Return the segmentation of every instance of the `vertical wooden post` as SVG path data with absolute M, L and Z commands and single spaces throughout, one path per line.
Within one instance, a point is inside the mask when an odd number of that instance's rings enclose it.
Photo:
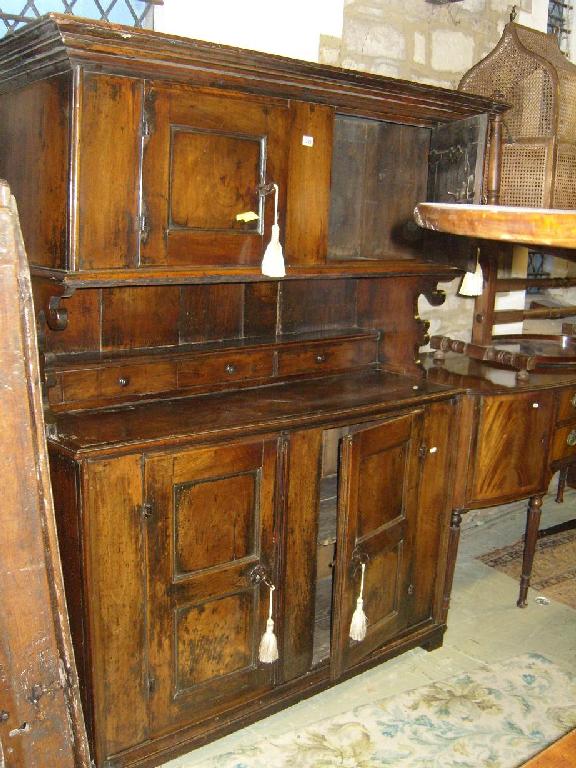
M 0 572 L 0 764 L 9 768 L 84 768 L 90 764 L 69 629 L 58 549 L 42 414 L 38 356 L 30 280 L 16 209 L 7 184 L 0 181 L 0 374 L 0 416 L 2 447 L 0 454 L 0 474 L 2 481 Z

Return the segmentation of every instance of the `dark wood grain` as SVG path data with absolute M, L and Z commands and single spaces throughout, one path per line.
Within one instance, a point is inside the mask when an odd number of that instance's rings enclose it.
M 290 106 L 291 119 L 289 149 L 286 230 L 286 259 L 289 264 L 312 264 L 325 262 L 328 231 L 328 221 L 330 201 L 330 183 L 332 164 L 332 141 L 334 114 L 333 108 L 293 101 Z
M 87 768 L 90 762 L 81 708 L 60 564 L 52 499 L 41 402 L 38 358 L 30 281 L 16 207 L 5 182 L 0 187 L 0 321 L 3 330 L 0 340 L 0 378 L 3 394 L 0 402 L 3 448 L 0 464 L 3 480 L 3 501 L 0 513 L 3 541 L 0 551 L 0 710 L 0 761 L 8 766 Z
M 139 229 L 138 214 L 140 134 L 140 118 L 142 107 L 142 86 L 140 81 L 122 77 L 85 74 L 81 81 L 78 94 L 80 123 L 78 127 L 78 146 L 71 171 L 77 178 L 77 200 L 75 205 L 74 238 L 71 267 L 81 269 L 130 267 L 137 265 Z M 113 178 L 122 179 L 122 183 L 114 183 Z

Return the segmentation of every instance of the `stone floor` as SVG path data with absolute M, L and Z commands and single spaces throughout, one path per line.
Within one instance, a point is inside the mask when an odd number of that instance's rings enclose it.
M 517 582 L 478 561 L 477 556 L 520 539 L 524 528 L 526 503 L 519 502 L 508 505 L 470 513 L 464 520 L 447 631 L 443 647 L 431 653 L 416 649 L 236 733 L 165 764 L 163 768 L 201 768 L 204 758 L 265 738 L 278 735 L 350 709 L 355 706 L 444 679 L 483 663 L 503 660 L 528 652 L 538 652 L 567 669 L 576 670 L 576 611 L 559 603 L 542 605 L 535 602 L 536 593 L 530 590 L 528 608 L 518 609 L 515 604 L 518 590 Z M 563 506 L 556 504 L 550 494 L 543 505 L 542 526 L 551 525 L 576 516 L 576 491 L 568 490 Z

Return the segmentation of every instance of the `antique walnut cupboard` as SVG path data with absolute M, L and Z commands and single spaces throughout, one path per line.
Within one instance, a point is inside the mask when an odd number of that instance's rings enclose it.
M 458 275 L 454 267 L 428 260 L 433 246 L 411 226 L 413 205 L 427 196 L 478 202 L 488 114 L 496 118 L 504 107 L 472 95 L 52 14 L 0 43 L 0 170 L 17 198 L 33 277 L 42 359 L 52 480 L 69 612 L 94 760 L 97 766 L 150 766 L 249 722 L 416 645 L 432 648 L 441 643 L 447 617 L 443 600 L 460 388 L 426 381 L 417 353 L 427 333 L 415 310 L 420 293 L 440 303 L 437 283 Z M 273 205 L 266 193 L 273 182 L 279 189 L 279 219 L 288 274 L 282 281 L 262 277 L 259 267 L 272 225 Z M 267 620 L 269 583 L 274 583 L 274 618 L 280 656 L 272 665 L 258 662 L 258 645 Z M 369 623 L 365 641 L 352 642 L 348 632 L 365 564 L 364 603 Z

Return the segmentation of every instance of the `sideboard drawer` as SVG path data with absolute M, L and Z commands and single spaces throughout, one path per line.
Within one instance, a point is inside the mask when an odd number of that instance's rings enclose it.
M 178 387 L 182 388 L 244 380 L 245 379 L 254 379 L 271 376 L 273 372 L 273 350 L 250 351 L 226 352 L 200 356 L 191 360 L 181 362 L 178 367 Z
M 168 362 L 159 362 L 139 365 L 124 365 L 108 367 L 99 369 L 93 368 L 64 372 L 62 376 L 62 384 L 63 402 L 87 401 L 99 398 L 113 398 L 125 395 L 151 394 L 176 389 L 175 364 Z
M 351 340 L 338 343 L 312 345 L 278 350 L 278 376 L 314 372 L 320 372 L 357 367 L 376 361 L 376 339 Z
M 576 422 L 556 429 L 554 434 L 551 452 L 551 462 L 567 459 L 572 457 L 576 457 Z
M 557 421 L 560 422 L 566 421 L 572 419 L 576 419 L 576 388 L 572 387 L 564 390 L 559 393 L 558 409 L 557 416 Z

